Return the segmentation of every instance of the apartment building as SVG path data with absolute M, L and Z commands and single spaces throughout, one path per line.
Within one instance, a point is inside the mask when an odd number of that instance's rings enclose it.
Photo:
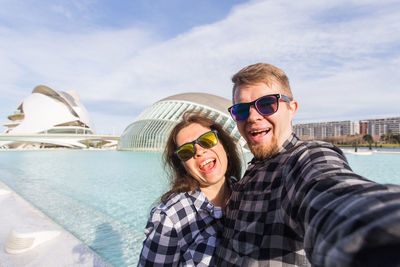
M 392 118 L 376 119 L 366 120 L 362 120 L 358 122 L 347 121 L 343 121 L 323 122 L 313 123 L 299 124 L 293 125 L 293 130 L 296 135 L 301 138 L 309 138 L 322 139 L 327 137 L 338 136 L 354 135 L 361 134 L 363 135 L 368 134 L 375 136 L 379 136 L 386 135 L 390 133 L 394 135 L 400 134 L 400 117 L 394 117 Z
M 320 122 L 316 123 L 297 124 L 293 126 L 293 130 L 297 136 L 301 138 L 304 137 L 320 139 L 328 137 L 337 136 L 354 135 L 359 134 L 359 122 L 353 122 L 348 120 L 346 121 Z
M 390 118 L 378 119 L 368 120 L 368 134 L 375 136 L 379 136 L 391 134 L 396 135 L 400 134 L 400 117 L 392 117 L 394 118 Z

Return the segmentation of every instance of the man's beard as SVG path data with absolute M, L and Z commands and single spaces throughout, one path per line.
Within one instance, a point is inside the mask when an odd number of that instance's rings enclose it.
M 266 146 L 266 144 L 260 144 L 253 146 L 249 145 L 249 147 L 251 151 L 255 158 L 260 159 L 268 159 L 272 157 L 278 153 L 279 152 L 279 148 L 277 142 L 277 140 L 274 135 L 274 137 L 272 137 L 272 142 Z

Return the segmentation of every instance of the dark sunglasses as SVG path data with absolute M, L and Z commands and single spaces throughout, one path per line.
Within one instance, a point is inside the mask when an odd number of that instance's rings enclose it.
M 175 152 L 175 153 L 180 160 L 185 161 L 186 161 L 193 157 L 196 153 L 196 149 L 195 144 L 199 144 L 202 147 L 208 149 L 213 147 L 218 144 L 217 131 L 213 130 L 203 134 L 195 140 L 191 142 L 186 143 L 180 146 Z
M 228 108 L 228 110 L 235 121 L 238 122 L 245 120 L 249 117 L 250 111 L 250 107 L 254 105 L 255 109 L 262 115 L 269 115 L 273 114 L 278 111 L 279 103 L 279 98 L 287 102 L 291 101 L 289 97 L 281 94 L 270 94 L 272 95 L 267 95 L 259 98 L 251 102 L 247 103 L 240 103 L 232 106 Z

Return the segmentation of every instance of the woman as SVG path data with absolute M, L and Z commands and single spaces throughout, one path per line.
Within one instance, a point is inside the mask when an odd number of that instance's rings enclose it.
M 241 161 L 238 154 L 236 145 L 232 138 L 216 122 L 198 113 L 188 112 L 183 115 L 183 119 L 173 129 L 169 137 L 164 155 L 164 162 L 170 174 L 171 189 L 161 197 L 161 204 L 152 209 L 150 218 L 145 229 L 146 238 L 140 257 L 139 266 L 213 266 L 213 252 L 218 243 L 217 235 L 219 226 L 218 219 L 222 217 L 222 212 L 230 195 L 233 177 L 241 177 Z

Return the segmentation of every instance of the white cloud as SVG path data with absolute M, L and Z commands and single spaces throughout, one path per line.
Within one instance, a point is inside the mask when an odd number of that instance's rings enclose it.
M 61 15 L 69 19 L 71 19 L 73 17 L 70 11 L 64 7 L 64 6 L 60 4 L 55 4 L 57 5 L 53 5 L 49 8 L 56 13 Z

